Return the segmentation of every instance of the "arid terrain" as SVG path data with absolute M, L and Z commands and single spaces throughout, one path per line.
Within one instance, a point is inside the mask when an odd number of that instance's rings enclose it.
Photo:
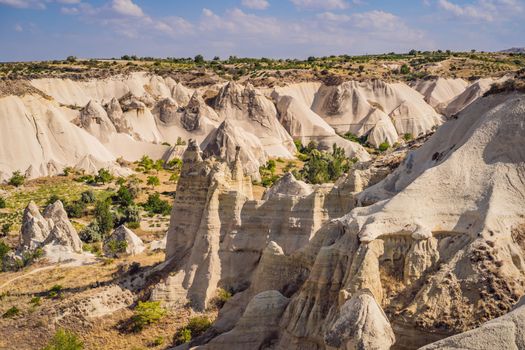
M 305 60 L 247 59 L 232 56 L 225 60 L 126 57 L 84 60 L 74 57 L 58 61 L 0 63 L 0 349 L 455 349 L 525 349 L 525 149 L 525 56 L 518 52 L 412 51 L 406 54 L 312 57 Z

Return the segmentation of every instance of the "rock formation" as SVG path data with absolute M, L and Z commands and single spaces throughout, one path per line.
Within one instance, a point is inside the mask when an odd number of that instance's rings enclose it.
M 121 225 L 113 231 L 113 233 L 105 240 L 104 245 L 104 252 L 108 255 L 112 255 L 116 253 L 110 248 L 111 242 L 116 242 L 116 244 L 123 244 L 125 248 L 124 249 L 123 253 L 130 255 L 136 255 L 142 253 L 145 249 L 143 242 L 136 234 L 125 226 Z
M 325 335 L 325 343 L 329 346 L 336 348 L 351 350 L 365 349 L 376 350 L 388 350 L 395 343 L 395 335 L 385 314 L 370 292 L 365 290 L 356 293 L 347 301 L 342 305 L 339 312 L 339 316 L 333 324 L 331 328 Z
M 305 145 L 312 141 L 317 142 L 321 149 L 331 149 L 333 144 L 345 149 L 347 156 L 351 158 L 356 157 L 361 160 L 368 160 L 369 156 L 365 149 L 360 145 L 354 142 L 349 141 L 336 134 L 336 131 L 320 116 L 310 109 L 312 101 L 300 93 L 305 84 L 298 84 L 274 90 L 272 94 L 273 99 L 275 100 L 280 122 L 285 128 L 294 140 L 299 140 Z
M 350 132 L 358 136 L 368 136 L 368 142 L 376 147 L 381 143 L 386 141 L 391 145 L 397 141 L 399 135 L 410 134 L 415 137 L 428 133 L 435 127 L 442 123 L 441 116 L 423 100 L 422 96 L 403 83 L 391 84 L 378 80 L 364 82 L 350 81 L 337 86 L 322 86 L 317 93 L 311 109 L 321 116 L 340 133 Z
M 462 79 L 448 79 L 439 77 L 435 79 L 420 80 L 415 83 L 413 87 L 424 96 L 426 102 L 440 112 L 450 103 L 450 101 L 460 94 L 464 92 L 468 85 L 468 83 Z
M 44 241 L 43 246 L 53 245 L 63 247 L 77 253 L 82 253 L 82 243 L 76 231 L 69 220 L 66 212 L 61 201 L 59 200 L 54 203 L 49 205 L 45 208 L 43 216 L 52 223 L 52 227 L 50 233 Z
M 85 129 L 94 136 L 103 142 L 107 142 L 111 136 L 112 133 L 116 133 L 116 129 L 115 126 L 110 119 L 102 106 L 94 101 L 90 101 L 80 112 L 80 126 Z
M 19 246 L 24 249 L 33 250 L 39 247 L 49 235 L 53 223 L 42 216 L 38 207 L 32 200 L 25 209 L 23 214 L 22 223 Z
M 215 338 L 205 346 L 197 348 L 202 349 L 261 349 L 268 345 L 275 337 L 279 330 L 278 322 L 288 302 L 287 298 L 277 291 L 273 290 L 269 290 L 256 295 L 249 303 L 234 329 Z
M 295 146 L 291 137 L 279 122 L 277 116 L 277 111 L 272 101 L 267 98 L 259 91 L 249 84 L 243 87 L 231 81 L 220 90 L 212 105 L 222 119 L 228 119 L 237 126 L 252 134 L 256 135 L 259 138 L 265 152 L 270 156 L 291 158 L 296 152 Z
M 525 199 L 523 164 L 525 156 L 520 147 L 525 111 L 525 98 L 521 93 L 490 95 L 474 102 L 442 127 L 420 148 L 411 152 L 392 174 L 382 167 L 357 168 L 335 185 L 310 187 L 301 184 L 288 175 L 270 189 L 262 202 L 250 200 L 243 184 L 232 182 L 233 174 L 221 164 L 202 160 L 195 144 L 188 149 L 167 241 L 167 263 L 173 274 L 155 288 L 151 297 L 167 302 L 189 300 L 194 308 L 203 310 L 219 286 L 236 293 L 220 311 L 219 316 L 208 336 L 192 342 L 191 346 L 198 346 L 219 334 L 208 346 L 237 347 L 243 341 L 254 345 L 263 340 L 277 349 L 371 348 L 388 349 L 395 341 L 389 322 L 403 322 L 404 326 L 431 331 L 461 332 L 508 312 L 525 292 L 525 256 L 522 203 Z M 278 328 L 248 320 L 253 303 L 274 315 L 281 314 Z M 269 292 L 287 297 L 285 311 L 275 307 L 274 298 L 260 298 L 261 292 Z M 260 330 L 261 337 L 255 337 L 245 324 Z M 508 339 L 517 339 L 512 333 L 515 326 L 508 324 Z M 400 347 L 410 339 L 399 338 Z M 367 207 L 354 207 L 365 202 Z M 274 332 L 270 340 L 265 335 Z
M 244 172 L 256 179 L 260 179 L 259 167 L 265 165 L 268 159 L 268 156 L 258 137 L 235 125 L 236 123 L 230 120 L 225 120 L 222 124 L 203 141 L 203 155 L 206 157 L 215 156 L 229 163 L 233 163 L 238 157 L 243 166 Z
M 20 236 L 20 242 L 16 254 L 13 258 L 19 257 L 28 252 L 33 252 L 37 249 L 42 249 L 45 257 L 52 262 L 63 260 L 76 259 L 82 252 L 82 243 L 77 232 L 69 220 L 66 212 L 61 201 L 57 201 L 46 207 L 42 215 L 34 202 L 29 203 L 24 212 Z

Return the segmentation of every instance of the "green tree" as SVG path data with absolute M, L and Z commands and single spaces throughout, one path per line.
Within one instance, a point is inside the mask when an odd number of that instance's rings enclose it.
M 6 200 L 2 197 L 0 197 L 0 209 L 6 208 Z
M 167 201 L 160 199 L 160 195 L 158 194 L 159 193 L 149 194 L 147 202 L 143 204 L 144 209 L 152 213 L 157 214 L 169 215 L 171 210 L 171 206 L 170 205 Z
M 200 54 L 199 54 L 194 57 L 194 62 L 198 64 L 200 64 L 204 63 L 204 57 Z
M 113 229 L 115 220 L 114 216 L 111 210 L 110 202 L 106 200 L 104 201 L 97 201 L 95 208 L 94 215 L 99 227 L 99 231 L 102 237 L 106 236 L 109 232 Z
M 101 183 L 103 184 L 111 182 L 113 180 L 113 176 L 109 171 L 108 169 L 100 169 L 96 177 L 95 178 L 95 182 L 97 183 Z
M 403 64 L 400 69 L 400 73 L 403 74 L 408 74 L 410 73 L 410 69 L 408 65 L 407 64 Z
M 8 182 L 8 184 L 13 186 L 18 187 L 24 184 L 25 180 L 25 176 L 20 173 L 22 172 L 18 171 L 14 171 L 12 175 Z
M 117 192 L 115 196 L 113 196 L 113 200 L 117 203 L 124 207 L 126 207 L 134 204 L 134 196 L 130 190 L 127 186 L 121 186 Z

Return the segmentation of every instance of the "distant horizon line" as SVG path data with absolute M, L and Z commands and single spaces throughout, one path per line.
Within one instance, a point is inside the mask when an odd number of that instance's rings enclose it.
M 42 59 L 30 60 L 8 61 L 0 61 L 0 64 L 17 63 L 45 62 L 64 61 L 73 56 L 77 61 L 87 61 L 91 60 L 104 61 L 133 61 L 137 60 L 142 61 L 165 60 L 194 60 L 198 55 L 202 56 L 205 61 L 218 61 L 214 58 L 218 57 L 220 61 L 227 61 L 234 57 L 236 59 L 263 60 L 294 60 L 305 61 L 312 56 L 316 59 L 339 57 L 345 56 L 350 57 L 388 56 L 389 55 L 410 55 L 411 50 L 415 50 L 418 54 L 423 53 L 504 53 L 513 53 L 507 51 L 514 50 L 525 50 L 525 46 L 516 46 L 505 49 L 490 51 L 473 49 L 464 51 L 456 51 L 448 49 L 424 50 L 411 49 L 407 52 L 389 52 L 375 53 L 353 54 L 335 54 L 320 56 L 311 55 L 303 58 L 295 57 L 255 57 L 231 55 L 226 58 L 222 58 L 218 55 L 211 55 L 197 54 L 193 57 L 188 56 L 184 57 L 168 56 L 164 57 L 146 56 L 141 56 L 134 54 L 125 54 L 119 57 L 79 57 L 74 55 L 70 55 L 60 59 Z

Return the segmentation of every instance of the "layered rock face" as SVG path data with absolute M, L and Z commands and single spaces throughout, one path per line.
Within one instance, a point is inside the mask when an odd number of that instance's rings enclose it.
M 442 118 L 434 109 L 425 102 L 421 95 L 403 83 L 390 84 L 377 80 L 364 82 L 349 81 L 337 86 L 322 86 L 318 92 L 311 109 L 321 116 L 340 133 L 350 132 L 358 136 L 368 135 L 368 142 L 377 147 L 381 143 L 385 141 L 392 145 L 398 140 L 399 135 L 410 134 L 416 137 L 429 132 L 435 127 L 442 123 Z
M 462 79 L 448 79 L 439 77 L 435 79 L 416 81 L 413 87 L 424 96 L 425 101 L 437 110 L 440 111 L 448 105 L 450 101 L 465 91 L 469 84 Z
M 367 160 L 370 158 L 367 152 L 361 145 L 344 139 L 337 134 L 333 127 L 328 124 L 322 117 L 311 110 L 311 106 L 315 92 L 319 85 L 310 83 L 304 83 L 276 89 L 272 93 L 272 98 L 275 100 L 280 122 L 285 128 L 294 140 L 299 140 L 305 145 L 312 141 L 318 142 L 320 149 L 330 149 L 334 143 L 345 150 L 347 156 L 351 158 L 356 157 L 362 160 Z
M 213 159 L 202 160 L 199 147 L 193 142 L 185 152 L 167 240 L 166 259 L 172 262 L 171 273 L 167 280 L 153 291 L 153 298 L 168 303 L 185 303 L 188 299 L 196 309 L 204 309 L 215 295 L 217 288 L 239 291 L 246 289 L 250 282 L 265 249 L 272 241 L 287 255 L 306 245 L 321 226 L 330 219 L 341 216 L 353 207 L 354 199 L 352 193 L 344 191 L 345 181 L 338 185 L 311 186 L 297 180 L 290 174 L 284 176 L 260 201 L 252 200 L 251 179 L 244 176 L 241 164 L 243 149 L 237 149 L 237 156 L 231 166 Z
M 249 84 L 244 87 L 232 82 L 221 88 L 212 105 L 222 119 L 228 119 L 237 126 L 254 135 L 259 138 L 264 150 L 270 156 L 283 157 L 292 158 L 296 151 L 295 146 L 291 137 L 279 122 L 277 118 L 277 111 L 272 101 L 267 98 L 259 91 Z
M 185 164 L 187 186 L 197 186 L 188 191 L 181 187 L 173 215 L 168 241 L 168 257 L 184 263 L 152 295 L 168 300 L 173 296 L 190 299 L 195 307 L 203 308 L 217 286 L 237 292 L 221 310 L 209 337 L 195 340 L 192 346 L 208 341 L 215 334 L 224 334 L 214 339 L 220 347 L 240 347 L 244 338 L 247 344 L 269 344 L 278 349 L 378 348 L 387 350 L 395 341 L 389 321 L 424 330 L 454 333 L 468 330 L 509 311 L 525 292 L 525 258 L 523 209 L 521 204 L 525 199 L 525 154 L 520 146 L 524 134 L 525 96 L 514 93 L 489 96 L 473 103 L 442 127 L 420 148 L 410 153 L 396 170 L 381 181 L 383 171 L 372 167 L 356 169 L 334 186 L 311 187 L 297 182 L 288 174 L 268 192 L 263 201 L 252 201 L 240 195 L 246 192 L 223 189 L 223 200 L 215 201 L 217 193 L 203 190 L 221 188 L 207 177 L 199 177 L 204 161 L 191 156 Z M 272 315 L 280 315 L 279 327 L 250 320 L 252 302 Z M 489 327 L 500 327 L 510 339 L 520 339 L 511 323 L 503 322 Z M 276 303 L 279 298 L 258 298 L 266 290 L 283 295 L 284 312 Z M 201 209 L 190 216 L 190 197 Z M 203 276 L 202 265 L 208 275 L 200 286 L 194 282 Z M 254 336 L 246 324 L 260 330 L 261 338 Z M 401 338 L 396 341 L 401 348 L 410 340 Z M 454 342 L 443 342 L 438 346 L 448 346 Z M 177 217 L 184 202 L 183 215 Z M 207 244 L 198 245 L 204 236 Z M 189 260 L 197 256 L 206 260 Z

